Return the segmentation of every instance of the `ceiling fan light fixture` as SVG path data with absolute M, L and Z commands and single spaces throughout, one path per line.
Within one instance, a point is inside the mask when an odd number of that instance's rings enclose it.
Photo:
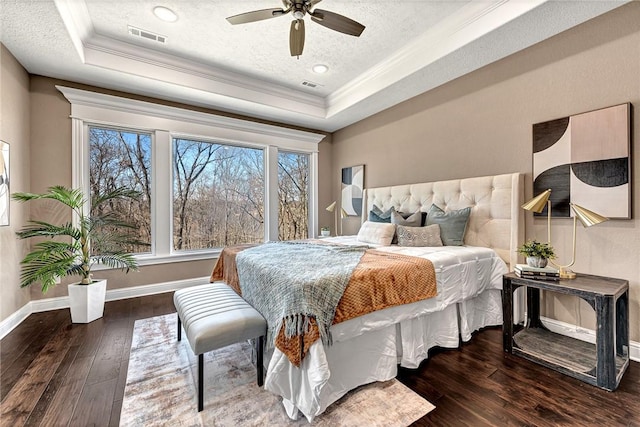
M 327 72 L 329 68 L 327 65 L 323 64 L 317 64 L 313 66 L 312 69 L 313 72 L 318 74 L 322 74 Z
M 162 6 L 156 6 L 153 10 L 154 15 L 161 20 L 167 22 L 173 22 L 177 21 L 178 17 L 177 14 L 170 9 L 166 7 Z
M 316 4 L 323 0 L 281 0 L 285 9 L 276 8 L 256 10 L 242 13 L 225 18 L 232 25 L 244 24 L 273 18 L 285 15 L 291 13 L 293 20 L 290 26 L 290 30 L 289 43 L 291 56 L 299 57 L 302 53 L 305 39 L 304 17 L 308 14 L 313 22 L 317 23 L 329 29 L 345 34 L 358 37 L 365 28 L 365 26 L 345 16 L 332 12 L 315 8 Z M 316 71 L 321 74 L 324 71 Z

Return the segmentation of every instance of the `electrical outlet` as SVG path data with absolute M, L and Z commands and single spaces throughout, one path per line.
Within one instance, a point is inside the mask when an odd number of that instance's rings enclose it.
M 61 282 L 61 278 L 59 276 L 55 276 L 55 282 L 56 284 L 60 284 Z

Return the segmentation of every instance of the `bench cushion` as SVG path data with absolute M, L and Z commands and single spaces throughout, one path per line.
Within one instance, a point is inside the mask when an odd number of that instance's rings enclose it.
M 174 294 L 174 303 L 192 349 L 196 355 L 204 353 L 249 339 L 264 336 L 266 332 L 266 321 L 258 312 L 226 284 L 218 282 L 178 290 Z

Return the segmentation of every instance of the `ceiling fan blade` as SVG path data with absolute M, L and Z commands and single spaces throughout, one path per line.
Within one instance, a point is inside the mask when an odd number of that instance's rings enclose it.
M 309 9 L 311 8 L 322 1 L 323 0 L 310 0 L 308 4 Z
M 321 9 L 316 9 L 310 13 L 312 21 L 331 29 L 348 35 L 359 36 L 365 28 L 363 25 L 351 19 L 339 14 Z
M 291 56 L 300 56 L 303 52 L 305 37 L 305 31 L 304 20 L 299 19 L 292 21 L 290 31 L 290 50 Z
M 233 25 L 242 24 L 263 20 L 281 16 L 289 12 L 278 8 L 272 9 L 266 9 L 253 11 L 240 14 L 229 17 L 226 17 L 227 21 Z

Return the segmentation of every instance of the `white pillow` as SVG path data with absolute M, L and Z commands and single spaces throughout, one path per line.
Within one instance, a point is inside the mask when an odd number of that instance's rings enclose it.
M 395 234 L 395 224 L 371 222 L 372 221 L 365 221 L 362 225 L 358 233 L 357 238 L 359 242 L 376 244 L 384 246 L 388 246 L 390 245 Z

